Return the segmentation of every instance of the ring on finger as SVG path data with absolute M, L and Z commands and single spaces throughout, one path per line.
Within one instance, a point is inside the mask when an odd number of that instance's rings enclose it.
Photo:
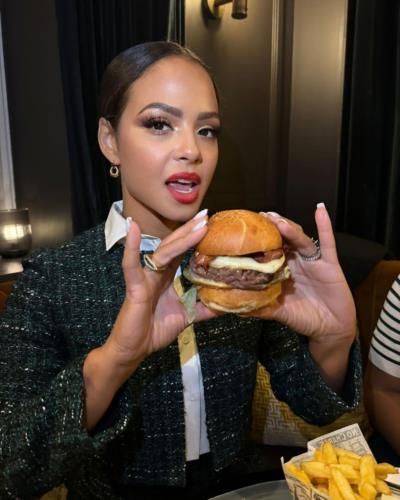
M 168 265 L 158 265 L 150 255 L 146 254 L 143 256 L 144 264 L 145 266 L 151 270 L 157 272 L 161 272 L 165 271 L 168 267 Z
M 319 260 L 321 257 L 321 251 L 319 241 L 313 238 L 311 238 L 314 244 L 315 249 L 313 253 L 310 255 L 303 255 L 302 253 L 298 252 L 299 255 L 302 260 L 307 262 Z

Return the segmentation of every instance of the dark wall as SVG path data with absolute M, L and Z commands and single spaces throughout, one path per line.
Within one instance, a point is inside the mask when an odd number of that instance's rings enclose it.
M 211 210 L 242 206 L 254 210 L 275 209 L 299 222 L 308 231 L 314 231 L 313 211 L 317 202 L 325 202 L 334 220 L 336 212 L 340 150 L 347 12 L 347 0 L 248 0 L 248 17 L 242 21 L 231 18 L 231 4 L 226 4 L 221 20 L 205 20 L 199 3 L 186 0 L 185 42 L 210 65 L 220 87 L 223 122 L 219 168 L 206 203 Z
M 209 209 L 216 210 L 227 208 L 243 208 L 256 209 L 276 207 L 276 195 L 273 168 L 267 169 L 270 123 L 269 118 L 271 67 L 271 34 L 272 0 L 249 1 L 249 15 L 247 19 L 240 21 L 232 19 L 230 3 L 224 7 L 224 14 L 221 20 L 207 20 L 202 16 L 201 2 L 187 1 L 185 5 L 185 37 L 186 45 L 200 55 L 211 68 L 220 91 L 220 100 L 222 120 L 222 132 L 220 142 L 220 159 L 216 175 L 205 202 Z
M 6 75 L 17 206 L 30 208 L 34 247 L 43 246 L 55 246 L 72 236 L 71 218 L 70 183 L 64 108 L 61 82 L 54 0 L 2 0 L 1 7 Z
M 236 207 L 278 210 L 298 221 L 307 229 L 313 226 L 312 212 L 316 202 L 325 201 L 334 218 L 336 210 L 340 139 L 341 108 L 347 0 L 331 0 L 325 3 L 318 0 L 253 0 L 248 2 L 248 18 L 241 21 L 230 18 L 231 4 L 226 5 L 224 17 L 219 21 L 205 21 L 200 8 L 201 1 L 186 1 L 186 44 L 199 53 L 212 68 L 220 88 L 224 128 L 221 140 L 221 158 L 217 175 L 206 202 L 211 210 Z M 52 246 L 72 236 L 69 166 L 59 58 L 54 0 L 3 0 L 1 5 L 17 204 L 31 209 L 34 246 Z
M 286 211 L 290 217 L 295 218 L 300 214 L 302 224 L 307 227 L 306 217 L 318 202 L 325 202 L 334 221 L 336 217 L 339 180 L 344 78 L 346 43 L 346 32 L 348 9 L 347 0 L 294 0 L 293 5 L 293 24 L 292 31 L 290 92 L 287 97 L 290 104 L 288 116 L 287 164 L 288 174 L 286 189 Z

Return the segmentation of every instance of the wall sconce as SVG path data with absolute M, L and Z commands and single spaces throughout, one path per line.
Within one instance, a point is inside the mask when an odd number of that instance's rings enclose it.
M 4 257 L 19 257 L 25 255 L 31 250 L 32 242 L 32 234 L 29 216 L 29 210 L 25 208 L 23 209 L 16 209 L 0 210 L 0 255 Z
M 203 10 L 206 17 L 210 19 L 219 19 L 222 17 L 224 10 L 224 5 L 231 2 L 232 4 L 232 17 L 235 19 L 243 19 L 247 17 L 247 0 L 202 0 Z

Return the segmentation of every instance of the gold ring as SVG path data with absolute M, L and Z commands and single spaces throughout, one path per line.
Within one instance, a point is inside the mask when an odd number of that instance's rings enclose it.
M 144 265 L 150 269 L 151 270 L 157 272 L 161 272 L 165 271 L 168 267 L 168 265 L 161 266 L 156 264 L 152 258 L 147 254 L 145 254 L 143 258 L 144 260 Z

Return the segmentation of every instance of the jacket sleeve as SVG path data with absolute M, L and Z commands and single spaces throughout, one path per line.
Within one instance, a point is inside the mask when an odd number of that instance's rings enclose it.
M 261 338 L 260 361 L 270 373 L 271 386 L 276 397 L 289 405 L 293 412 L 308 422 L 317 425 L 325 425 L 332 422 L 344 413 L 354 410 L 360 404 L 362 393 L 362 378 L 361 361 L 358 341 L 354 342 L 350 352 L 348 370 L 342 391 L 339 395 L 329 387 L 323 379 L 318 368 L 309 352 L 307 338 L 292 331 L 287 327 L 276 322 L 266 322 L 265 333 Z
M 133 406 L 127 400 L 130 392 L 125 389 L 120 391 L 106 417 L 107 424 L 91 435 L 83 428 L 84 405 L 84 388 L 82 370 L 84 355 L 72 360 L 66 350 L 60 330 L 57 326 L 57 290 L 52 288 L 52 281 L 42 255 L 38 254 L 36 258 L 27 262 L 26 269 L 9 298 L 6 310 L 0 317 L 0 498 L 33 498 L 62 483 L 70 470 L 78 464 L 89 454 L 95 453 L 122 432 L 127 424 L 126 408 Z

